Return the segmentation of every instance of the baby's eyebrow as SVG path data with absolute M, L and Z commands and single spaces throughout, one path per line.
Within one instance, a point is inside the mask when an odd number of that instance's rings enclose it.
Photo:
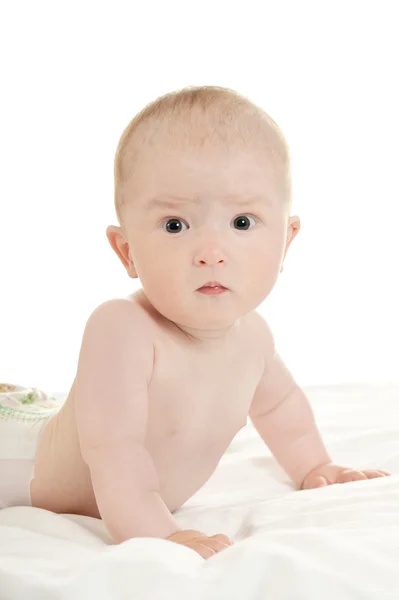
M 197 204 L 197 200 L 194 198 L 170 196 L 155 196 L 148 201 L 145 207 L 149 210 L 159 207 L 173 208 L 182 204 L 189 204 L 193 205 Z M 271 198 L 264 196 L 257 196 L 244 198 L 232 196 L 225 200 L 225 204 L 232 204 L 240 206 L 248 206 L 256 204 L 260 204 L 270 206 L 273 204 Z

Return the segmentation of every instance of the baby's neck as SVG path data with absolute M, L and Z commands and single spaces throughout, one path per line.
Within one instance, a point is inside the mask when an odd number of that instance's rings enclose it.
M 197 345 L 212 345 L 223 344 L 231 340 L 237 333 L 242 322 L 238 320 L 229 326 L 224 328 L 211 330 L 193 329 L 174 323 L 175 327 L 188 339 Z

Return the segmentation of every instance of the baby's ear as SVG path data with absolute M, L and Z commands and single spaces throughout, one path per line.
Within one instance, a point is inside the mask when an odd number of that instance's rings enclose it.
M 137 278 L 139 277 L 135 267 L 134 260 L 129 250 L 128 258 L 129 256 L 129 268 L 127 269 L 128 273 L 131 278 Z
M 135 268 L 131 253 L 129 249 L 129 245 L 122 231 L 121 227 L 112 225 L 107 227 L 106 232 L 107 237 L 110 244 L 112 248 L 117 255 L 120 260 L 128 273 L 129 277 L 134 278 L 138 278 L 137 272 Z

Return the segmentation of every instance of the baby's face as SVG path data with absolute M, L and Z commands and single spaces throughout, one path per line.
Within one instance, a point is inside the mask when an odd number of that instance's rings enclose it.
M 188 332 L 229 329 L 240 317 L 253 310 L 268 296 L 278 277 L 286 250 L 288 219 L 273 173 L 272 165 L 265 155 L 236 148 L 226 149 L 219 145 L 201 149 L 171 150 L 170 145 L 161 147 L 143 156 L 136 168 L 129 188 L 125 220 L 125 230 L 134 267 L 149 300 L 160 313 Z M 219 295 L 205 295 L 197 290 L 210 281 L 218 281 L 229 290 Z

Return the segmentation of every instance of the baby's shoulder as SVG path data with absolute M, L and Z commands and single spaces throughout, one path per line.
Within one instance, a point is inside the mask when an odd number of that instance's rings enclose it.
M 271 327 L 263 316 L 256 311 L 252 311 L 248 326 L 250 329 L 250 333 L 253 339 L 260 351 L 267 361 L 269 361 L 273 359 L 275 352 L 275 339 Z
M 129 333 L 140 333 L 152 337 L 155 332 L 155 324 L 152 317 L 147 309 L 133 294 L 132 296 L 122 297 L 108 299 L 104 301 L 93 310 L 88 319 L 87 324 L 94 328 L 99 326 L 103 329 L 123 329 L 125 335 Z

